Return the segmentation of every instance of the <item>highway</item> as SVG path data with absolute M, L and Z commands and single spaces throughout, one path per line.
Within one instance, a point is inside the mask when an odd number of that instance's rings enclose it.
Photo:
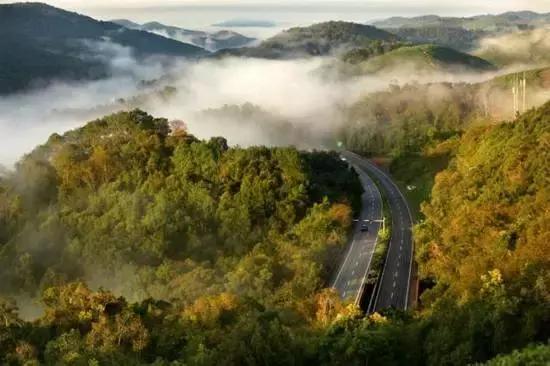
M 363 186 L 364 192 L 362 196 L 362 208 L 360 219 L 355 225 L 352 240 L 347 250 L 343 261 L 337 272 L 331 287 L 336 288 L 342 299 L 351 300 L 357 305 L 359 305 L 375 247 L 380 226 L 380 222 L 365 222 L 364 220 L 382 220 L 382 199 L 377 187 L 369 176 L 359 168 L 355 167 Z M 362 224 L 367 225 L 369 231 L 361 231 Z
M 388 175 L 367 160 L 356 154 L 345 151 L 342 155 L 359 170 L 366 172 L 377 180 L 386 194 L 392 218 L 392 232 L 385 264 L 375 295 L 373 308 L 374 312 L 391 307 L 404 310 L 408 308 L 410 286 L 413 255 L 412 217 L 406 200 L 396 185 Z

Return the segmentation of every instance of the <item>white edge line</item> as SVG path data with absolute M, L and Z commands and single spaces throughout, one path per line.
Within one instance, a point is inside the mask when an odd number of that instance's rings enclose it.
M 366 268 L 358 293 L 355 300 L 355 303 L 357 306 L 364 291 L 364 284 L 366 280 L 374 254 L 378 241 L 379 233 L 380 229 L 380 225 L 378 222 L 378 228 L 376 237 L 373 246 L 373 250 Z M 376 188 L 380 204 L 380 217 L 383 213 L 383 202 L 381 198 L 381 195 L 377 187 Z M 363 173 L 367 175 L 370 184 L 376 186 L 374 181 L 363 171 Z M 367 309 L 367 313 L 368 311 L 370 309 Z
M 399 188 L 388 175 L 381 170 L 373 164 L 353 152 L 349 152 L 356 156 L 365 161 L 368 165 L 372 167 L 387 178 L 394 187 L 399 193 L 407 208 L 408 213 L 411 226 L 410 231 L 411 229 L 411 252 L 409 268 L 409 273 L 407 285 L 407 289 L 405 303 L 405 311 L 408 307 L 408 303 L 410 288 L 410 281 L 412 273 L 412 264 L 414 253 L 414 241 L 412 229 L 413 222 L 412 217 L 408 203 L 403 194 Z M 391 245 L 391 239 L 390 241 L 390 247 Z M 390 248 L 388 248 L 389 253 Z M 382 275 L 383 277 L 384 270 Z
M 350 255 L 352 251 L 353 247 L 355 243 L 355 238 L 353 239 L 345 259 L 341 266 L 336 278 L 333 283 L 331 287 L 333 288 L 337 288 L 335 286 L 339 279 L 342 271 L 348 261 Z M 355 228 L 354 230 L 354 235 L 355 233 Z
M 382 282 L 385 272 L 388 263 L 387 258 L 390 252 L 392 244 L 392 239 L 390 236 L 389 241 L 388 248 L 386 254 L 386 258 L 384 261 L 384 265 L 382 273 L 380 277 L 378 278 L 377 283 L 379 283 L 378 287 L 376 289 L 376 293 L 372 310 L 376 309 L 377 304 L 379 299 L 379 295 L 382 287 Z M 360 161 L 364 161 L 365 159 L 356 154 L 350 152 L 354 158 Z M 365 173 L 368 177 L 368 173 L 363 169 L 360 169 Z M 377 185 L 376 186 L 379 194 L 381 194 L 379 189 Z M 393 214 L 392 216 L 392 228 L 393 226 Z M 390 209 L 391 211 L 391 206 Z
M 333 282 L 331 287 L 336 289 L 336 283 L 337 283 L 344 268 L 345 267 L 354 246 L 355 242 L 355 237 L 356 225 L 354 225 L 353 230 L 353 238 L 347 254 L 344 261 L 340 267 L 340 268 L 334 281 Z

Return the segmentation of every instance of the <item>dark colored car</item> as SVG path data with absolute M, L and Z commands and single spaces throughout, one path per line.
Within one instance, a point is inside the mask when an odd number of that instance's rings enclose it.
M 361 232 L 368 232 L 369 230 L 368 224 L 364 223 L 362 223 L 360 228 Z

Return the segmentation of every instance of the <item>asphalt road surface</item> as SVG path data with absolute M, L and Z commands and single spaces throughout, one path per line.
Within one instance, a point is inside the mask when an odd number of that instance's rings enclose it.
M 407 202 L 397 186 L 387 174 L 365 159 L 351 152 L 342 153 L 350 163 L 374 177 L 379 181 L 386 194 L 392 217 L 392 233 L 385 265 L 378 286 L 378 290 L 375 295 L 373 310 L 378 311 L 391 307 L 406 310 L 408 306 L 413 254 L 412 219 Z
M 354 231 L 351 243 L 348 248 L 343 261 L 337 273 L 332 285 L 338 292 L 342 299 L 348 299 L 353 300 L 358 305 L 362 295 L 364 286 L 374 252 L 378 234 L 381 224 L 378 222 L 368 222 L 364 220 L 382 220 L 382 199 L 377 187 L 369 176 L 359 168 L 355 167 L 363 186 L 364 190 L 362 197 L 362 210 L 359 220 L 354 227 Z M 361 231 L 362 224 L 368 226 L 368 231 Z

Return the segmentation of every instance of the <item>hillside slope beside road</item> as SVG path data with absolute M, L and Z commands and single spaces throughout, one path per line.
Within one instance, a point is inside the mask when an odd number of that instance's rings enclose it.
M 377 187 L 372 180 L 361 168 L 356 166 L 355 168 L 359 175 L 364 191 L 362 198 L 362 208 L 359 222 L 355 225 L 353 239 L 333 282 L 333 286 L 338 292 L 342 299 L 353 299 L 355 304 L 359 304 L 361 299 L 366 279 L 375 249 L 380 226 L 380 222 L 366 222 L 365 220 L 382 220 L 382 199 Z M 368 231 L 361 230 L 363 224 L 368 227 Z
M 385 191 L 390 208 L 392 217 L 392 232 L 384 269 L 378 287 L 378 291 L 375 298 L 374 310 L 378 311 L 391 307 L 406 310 L 408 306 L 408 297 L 413 254 L 412 227 L 412 218 L 406 200 L 390 177 L 371 163 L 358 155 L 350 152 L 342 153 L 350 162 L 364 170 L 377 179 L 380 183 Z

